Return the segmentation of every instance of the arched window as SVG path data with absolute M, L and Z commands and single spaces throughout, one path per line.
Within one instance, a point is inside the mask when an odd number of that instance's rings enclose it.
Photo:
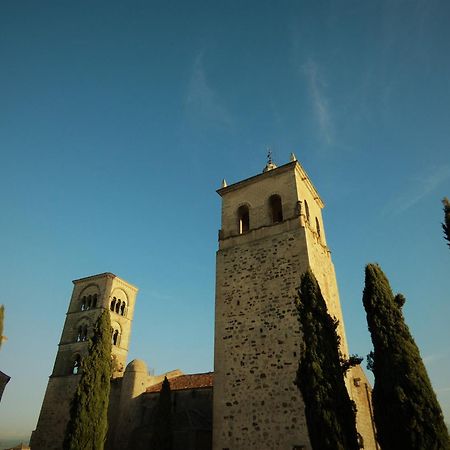
M 80 370 L 81 366 L 81 359 L 80 355 L 76 354 L 73 360 L 72 369 L 72 374 L 78 374 Z
M 78 328 L 77 339 L 76 337 L 76 342 L 80 342 L 82 339 L 82 337 L 83 329 L 81 325 Z
M 237 214 L 238 216 L 238 230 L 239 234 L 243 234 L 249 231 L 249 210 L 248 206 L 244 205 L 243 205 L 238 208 Z
M 309 223 L 310 220 L 310 215 L 308 203 L 307 204 L 306 198 L 304 202 L 305 206 L 306 218 Z
M 120 335 L 119 330 L 114 330 L 112 334 L 112 344 L 117 346 L 119 345 Z
M 81 340 L 84 341 L 86 341 L 88 337 L 88 329 L 87 325 L 84 325 L 82 332 Z
M 113 298 L 110 305 L 110 310 L 113 311 L 115 310 L 116 298 L 117 297 L 113 297 Z
M 281 198 L 279 195 L 273 194 L 269 199 L 270 214 L 272 223 L 276 223 L 281 222 L 283 221 L 283 217 L 282 206 Z
M 120 309 L 120 313 L 123 317 L 125 314 L 125 309 L 126 305 L 125 302 L 122 302 Z
M 97 294 L 94 294 L 93 297 L 92 306 L 94 309 L 97 305 Z
M 315 218 L 316 224 L 316 230 L 319 237 L 321 236 L 321 231 L 319 222 L 317 217 Z
M 86 296 L 83 296 L 81 302 L 81 311 L 84 311 L 86 308 Z
M 87 301 L 87 305 L 86 309 L 90 309 L 92 304 L 92 297 L 93 296 L 89 295 Z
M 120 311 L 121 301 L 119 298 L 116 303 L 115 311 L 118 315 Z

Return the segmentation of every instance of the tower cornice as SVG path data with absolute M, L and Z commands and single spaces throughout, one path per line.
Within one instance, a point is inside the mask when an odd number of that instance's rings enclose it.
M 298 172 L 301 178 L 321 208 L 323 208 L 324 204 L 317 190 L 314 186 L 305 170 L 297 160 L 296 160 L 262 173 L 240 181 L 230 185 L 220 188 L 216 192 L 222 197 L 230 192 L 235 191 L 249 185 L 259 181 L 263 178 L 273 177 L 293 169 Z
M 114 279 L 121 284 L 127 287 L 136 292 L 139 291 L 137 287 L 127 282 L 114 274 L 110 272 L 106 272 L 104 273 L 98 274 L 73 280 L 72 283 L 75 284 L 84 283 L 88 281 L 93 281 L 95 280 L 107 278 Z

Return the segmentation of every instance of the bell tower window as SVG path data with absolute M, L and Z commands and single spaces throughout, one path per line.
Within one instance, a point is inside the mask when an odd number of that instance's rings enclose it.
M 120 334 L 119 330 L 115 329 L 115 331 L 113 328 L 112 333 L 112 345 L 117 346 L 119 345 L 120 341 Z
M 72 368 L 72 374 L 78 374 L 80 370 L 81 366 L 81 359 L 80 355 L 76 354 L 74 358 Z
M 243 234 L 249 231 L 249 210 L 248 206 L 244 205 L 243 205 L 238 208 L 238 230 L 239 234 Z
M 88 327 L 86 324 L 82 324 L 78 326 L 77 333 L 76 342 L 83 342 L 88 340 Z
M 282 204 L 281 198 L 279 195 L 273 194 L 269 199 L 270 214 L 271 218 L 272 224 L 278 223 L 283 221 L 283 217 Z

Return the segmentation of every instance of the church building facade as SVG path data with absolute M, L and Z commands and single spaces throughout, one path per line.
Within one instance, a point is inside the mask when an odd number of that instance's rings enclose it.
M 262 173 L 229 186 L 225 182 L 218 192 L 222 199 L 222 216 L 216 265 L 214 373 L 187 375 L 178 370 L 156 376 L 150 375 L 144 361 L 135 360 L 125 366 L 137 289 L 113 274 L 107 273 L 76 280 L 52 374 L 50 378 L 36 429 L 32 435 L 31 450 L 61 450 L 65 427 L 69 417 L 69 405 L 79 379 L 81 359 L 87 354 L 88 339 L 96 319 L 105 308 L 111 314 L 114 371 L 112 376 L 109 414 L 109 427 L 106 450 L 148 449 L 155 407 L 165 375 L 171 384 L 174 438 L 174 450 L 311 450 L 301 394 L 294 383 L 301 353 L 302 340 L 295 303 L 301 274 L 310 266 L 318 281 L 330 314 L 339 320 L 338 330 L 343 356 L 349 356 L 334 267 L 326 240 L 322 214 L 323 202 L 305 171 L 292 154 L 291 161 L 278 168 L 270 159 Z M 357 407 L 357 425 L 362 449 L 378 449 L 372 417 L 370 386 L 361 367 L 354 367 L 347 373 L 346 382 L 349 393 Z

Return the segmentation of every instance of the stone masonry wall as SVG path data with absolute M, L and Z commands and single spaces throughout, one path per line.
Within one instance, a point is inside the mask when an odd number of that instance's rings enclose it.
M 299 276 L 308 266 L 304 229 L 299 227 L 287 232 L 284 224 L 278 224 L 281 233 L 276 234 L 274 228 L 268 237 L 223 249 L 217 253 L 217 280 L 215 373 L 214 450 L 291 449 L 296 446 L 304 445 L 306 449 L 310 448 L 303 403 L 298 388 L 294 385 L 298 364 L 301 339 L 295 305 L 299 283 Z
M 326 301 L 329 314 L 339 321 L 337 332 L 341 339 L 340 351 L 346 356 L 348 355 L 348 350 L 343 317 L 337 284 L 333 262 L 332 263 L 330 250 L 323 244 L 320 238 L 312 227 L 307 222 L 305 225 L 305 233 L 307 241 L 309 264 L 319 284 L 322 293 Z
M 368 380 L 362 368 L 358 365 L 350 369 L 347 375 L 350 395 L 357 407 L 357 413 L 356 417 L 357 429 L 361 436 L 362 436 L 365 450 L 379 450 L 380 448 L 375 438 L 376 434 L 375 425 L 373 419 L 372 401 L 371 400 L 372 390 Z
M 33 450 L 61 450 L 67 423 L 69 419 L 70 403 L 79 380 L 80 375 L 71 375 L 62 377 L 50 377 L 40 414 L 39 421 L 37 429 L 33 433 L 31 439 L 31 445 Z

